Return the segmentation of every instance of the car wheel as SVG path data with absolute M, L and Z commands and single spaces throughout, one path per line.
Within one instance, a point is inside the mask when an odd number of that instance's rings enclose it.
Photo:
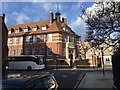
M 28 65 L 27 70 L 32 70 L 32 68 L 33 67 L 29 66 Z

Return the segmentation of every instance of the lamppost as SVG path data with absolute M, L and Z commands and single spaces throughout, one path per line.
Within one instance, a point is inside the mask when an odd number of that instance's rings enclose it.
M 101 58 L 103 66 L 103 75 L 105 75 L 104 66 L 104 62 L 103 53 L 104 55 L 103 50 L 103 46 L 101 44 Z
M 56 61 L 57 62 L 56 65 L 56 69 L 58 69 L 58 41 L 57 43 L 57 50 Z

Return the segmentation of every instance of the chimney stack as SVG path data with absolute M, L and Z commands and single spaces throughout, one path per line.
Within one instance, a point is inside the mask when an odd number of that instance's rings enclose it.
M 66 24 L 67 24 L 67 19 L 66 18 L 62 18 L 62 22 Z
M 53 22 L 53 14 L 50 10 L 50 26 Z

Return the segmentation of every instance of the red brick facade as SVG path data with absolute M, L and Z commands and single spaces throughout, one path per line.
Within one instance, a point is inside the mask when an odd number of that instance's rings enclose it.
M 50 18 L 49 20 L 45 20 L 41 21 L 28 23 L 22 24 L 18 24 L 10 26 L 8 26 L 8 36 L 9 56 L 13 55 L 28 54 L 34 54 L 39 55 L 41 54 L 45 56 L 46 60 L 56 60 L 56 56 L 58 53 L 58 60 L 65 60 L 69 65 L 69 54 L 71 50 L 73 53 L 73 59 L 80 58 L 79 49 L 79 40 L 80 36 L 76 35 L 67 24 L 67 19 L 65 18 L 63 18 L 61 22 L 60 17 L 61 16 L 56 14 L 56 18 L 54 20 L 54 16 L 52 12 L 50 12 Z M 26 28 L 26 32 L 25 30 Z

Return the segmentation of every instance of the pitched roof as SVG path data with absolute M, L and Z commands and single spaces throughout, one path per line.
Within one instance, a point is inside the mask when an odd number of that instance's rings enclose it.
M 76 35 L 75 32 L 73 32 L 69 26 L 64 23 L 60 21 L 59 22 L 55 19 L 54 19 L 52 24 L 50 26 L 50 20 L 45 20 L 34 22 L 27 23 L 21 24 L 17 24 L 6 27 L 9 29 L 7 30 L 11 30 L 12 27 L 14 30 L 21 28 L 22 29 L 20 33 L 17 33 L 13 32 L 12 34 L 9 34 L 9 37 L 14 36 L 21 36 L 25 34 L 26 34 L 26 32 L 25 33 L 23 29 L 26 28 L 30 27 L 29 28 L 31 29 L 27 32 L 29 34 L 34 34 L 47 33 L 58 32 L 62 31 L 62 32 L 66 33 L 66 31 L 64 31 L 62 27 L 64 27 L 70 30 L 69 34 L 70 33 Z M 32 31 L 33 26 L 34 27 L 38 27 L 38 30 L 36 31 Z M 46 26 L 47 27 L 46 30 L 42 30 L 42 26 Z

